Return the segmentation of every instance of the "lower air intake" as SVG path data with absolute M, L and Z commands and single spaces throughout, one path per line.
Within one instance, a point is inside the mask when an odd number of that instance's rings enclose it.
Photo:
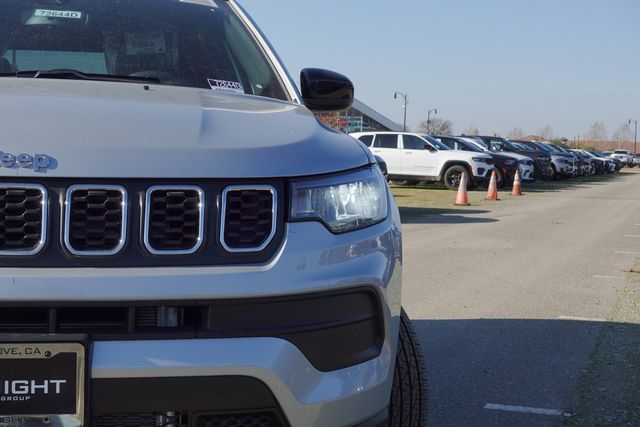
M 96 427 L 189 427 L 188 418 L 178 413 L 170 413 L 148 413 L 126 414 L 106 414 L 93 416 L 91 426 Z

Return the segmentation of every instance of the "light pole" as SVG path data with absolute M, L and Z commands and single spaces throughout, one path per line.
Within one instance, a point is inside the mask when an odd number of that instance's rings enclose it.
M 633 122 L 635 125 L 634 138 L 634 154 L 637 153 L 637 130 L 638 120 L 634 119 L 629 119 L 629 124 L 631 124 Z
M 431 113 L 433 113 L 437 115 L 438 113 L 436 108 L 432 109 L 430 109 L 428 110 L 427 129 L 427 134 L 431 134 L 430 119 Z
M 403 107 L 404 111 L 403 131 L 406 132 L 406 120 L 407 112 L 408 96 L 407 94 L 400 92 L 395 92 L 394 95 L 394 99 L 397 99 L 398 94 L 399 95 L 403 97 L 404 103 Z

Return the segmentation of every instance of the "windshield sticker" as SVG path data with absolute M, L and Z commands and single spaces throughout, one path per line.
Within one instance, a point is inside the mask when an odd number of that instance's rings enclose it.
M 127 55 L 163 54 L 166 53 L 166 42 L 164 34 L 159 31 L 150 31 L 152 32 L 126 33 L 126 51 Z
M 82 19 L 82 12 L 78 11 L 66 11 L 54 10 L 40 9 L 36 9 L 34 13 L 34 17 L 58 18 L 75 19 Z
M 180 2 L 185 3 L 200 5 L 208 7 L 218 8 L 218 7 L 214 0 L 179 0 Z
M 245 94 L 244 86 L 239 82 L 211 79 L 207 79 L 210 85 L 212 90 L 226 92 L 228 93 Z

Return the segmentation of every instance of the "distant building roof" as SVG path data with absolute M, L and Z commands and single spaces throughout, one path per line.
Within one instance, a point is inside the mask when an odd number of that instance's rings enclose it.
M 404 130 L 402 127 L 377 111 L 355 98 L 352 107 L 360 112 L 365 115 L 371 118 L 388 129 L 390 131 L 400 132 Z

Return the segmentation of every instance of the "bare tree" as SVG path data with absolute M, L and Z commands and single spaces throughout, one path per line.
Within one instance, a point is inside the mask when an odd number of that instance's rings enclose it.
M 629 141 L 633 139 L 633 133 L 630 124 L 626 122 L 620 126 L 612 136 L 613 141 L 622 142 Z
M 585 138 L 586 140 L 594 142 L 607 141 L 607 134 L 604 123 L 600 121 L 595 121 L 591 126 L 590 130 L 586 133 Z
M 454 131 L 453 126 L 453 122 L 439 118 L 432 118 L 428 121 L 424 119 L 418 126 L 418 132 L 424 133 L 432 135 L 453 135 Z
M 509 131 L 508 136 L 509 139 L 517 140 L 521 139 L 525 137 L 523 129 L 518 127 L 514 127 Z
M 549 141 L 553 139 L 554 135 L 554 132 L 552 127 L 548 125 L 547 125 L 538 131 L 539 136 L 545 141 Z

